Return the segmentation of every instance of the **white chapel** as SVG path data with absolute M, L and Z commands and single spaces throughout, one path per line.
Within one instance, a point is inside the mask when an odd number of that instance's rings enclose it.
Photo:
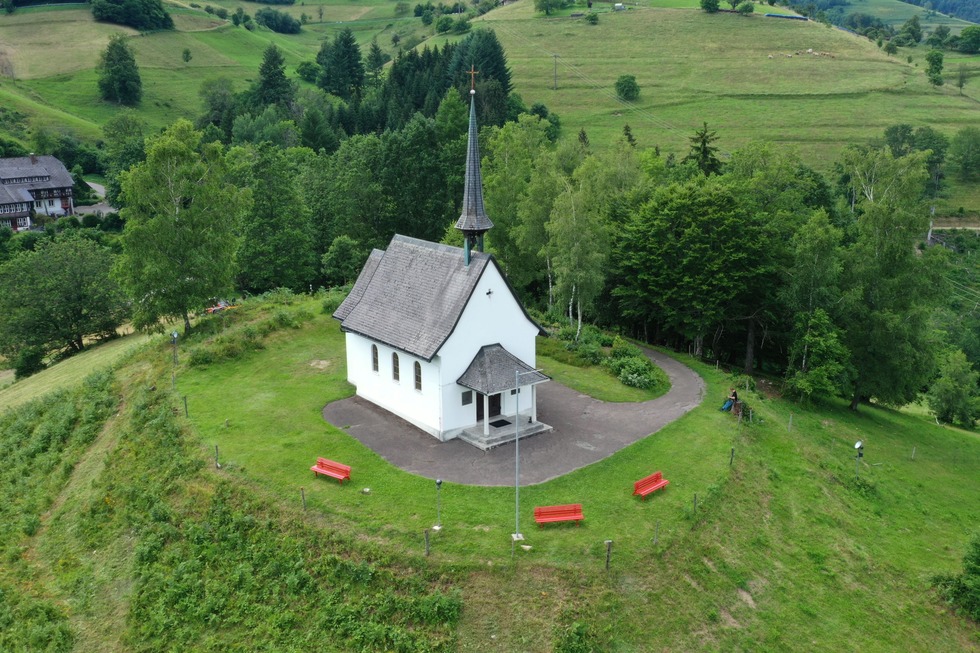
M 373 250 L 347 298 L 333 314 L 345 332 L 348 378 L 360 396 L 443 441 L 458 437 L 483 449 L 552 428 L 537 421 L 536 386 L 550 379 L 535 369 L 536 351 L 535 337 L 544 331 L 529 317 L 493 256 L 483 252 L 483 235 L 493 226 L 484 209 L 475 109 L 472 89 L 463 209 L 455 227 L 464 233 L 465 245 L 461 249 L 395 234 L 386 250 Z

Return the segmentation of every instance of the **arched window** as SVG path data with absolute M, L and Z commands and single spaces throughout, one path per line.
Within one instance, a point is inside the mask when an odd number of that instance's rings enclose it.
M 399 360 L 397 353 L 392 353 L 392 377 L 395 382 L 400 381 Z
M 418 392 L 422 390 L 422 369 L 420 363 L 416 361 L 414 364 L 414 368 L 415 388 Z
M 372 345 L 371 349 L 372 361 L 372 369 L 375 373 L 379 371 L 379 360 L 378 349 L 376 345 Z

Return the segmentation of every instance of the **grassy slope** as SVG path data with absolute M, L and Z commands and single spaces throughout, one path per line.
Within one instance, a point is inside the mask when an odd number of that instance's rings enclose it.
M 650 438 L 584 470 L 522 491 L 523 521 L 529 523 L 532 505 L 583 500 L 588 520 L 583 528 L 528 529 L 531 549 L 515 569 L 508 566 L 512 491 L 449 485 L 443 491 L 443 530 L 433 542 L 433 559 L 473 569 L 464 580 L 466 609 L 462 631 L 463 650 L 548 650 L 552 635 L 547 624 L 580 618 L 592 624 L 611 650 L 644 651 L 651 632 L 666 646 L 678 650 L 740 648 L 795 649 L 804 641 L 818 642 L 810 650 L 928 650 L 941 638 L 940 650 L 969 648 L 970 628 L 936 607 L 926 590 L 930 573 L 955 567 L 971 529 L 980 521 L 980 488 L 972 474 L 980 464 L 980 444 L 975 435 L 946 430 L 884 410 L 866 409 L 856 416 L 836 404 L 817 412 L 750 395 L 757 422 L 738 431 L 735 422 L 707 405 Z M 420 532 L 432 521 L 431 481 L 400 472 L 320 418 L 319 406 L 347 394 L 341 336 L 334 323 L 322 317 L 299 333 L 273 335 L 269 348 L 249 359 L 180 373 L 179 390 L 190 397 L 191 420 L 207 445 L 218 444 L 229 473 L 256 479 L 287 503 L 295 503 L 303 486 L 310 506 L 404 550 L 418 550 Z M 345 487 L 311 481 L 306 468 L 317 455 L 332 455 L 355 466 L 357 481 Z M 672 483 L 668 491 L 644 503 L 629 498 L 630 483 L 650 471 L 651 465 L 664 468 Z M 855 483 L 851 445 L 859 438 L 868 443 L 862 483 Z M 607 580 L 601 572 L 605 539 L 615 540 L 615 571 Z M 699 368 L 714 395 L 722 396 L 727 379 L 709 368 Z M 689 509 L 695 492 L 700 495 L 701 511 L 696 520 Z M 727 470 L 729 447 L 738 449 L 735 468 Z M 789 410 L 795 411 L 793 431 L 787 432 Z M 371 496 L 358 493 L 361 486 L 371 486 Z
M 651 640 L 665 650 L 955 651 L 980 650 L 976 628 L 949 614 L 927 588 L 930 574 L 957 569 L 971 530 L 980 522 L 980 441 L 975 434 L 939 428 L 925 419 L 867 407 L 856 415 L 836 403 L 810 410 L 748 392 L 754 422 L 740 426 L 710 402 L 654 435 L 588 468 L 522 491 L 523 520 L 531 549 L 510 562 L 513 491 L 446 484 L 443 490 L 443 532 L 436 534 L 427 568 L 451 576 L 464 601 L 459 651 L 547 651 L 574 622 L 584 623 L 601 650 L 648 652 Z M 345 380 L 343 339 L 334 321 L 321 314 L 300 329 L 272 332 L 259 352 L 204 368 L 186 368 L 191 350 L 202 347 L 202 335 L 183 342 L 175 407 L 188 395 L 195 446 L 203 458 L 218 443 L 224 468 L 215 475 L 195 475 L 172 507 L 197 521 L 223 478 L 242 488 L 237 509 L 257 509 L 250 491 L 282 507 L 281 518 L 262 508 L 263 519 L 296 519 L 300 486 L 306 489 L 310 538 L 324 524 L 329 532 L 343 533 L 356 558 L 359 540 L 385 552 L 390 563 L 409 573 L 421 551 L 421 533 L 434 519 L 431 482 L 397 470 L 320 418 L 321 405 L 352 392 Z M 125 422 L 106 427 L 73 471 L 51 480 L 63 485 L 40 504 L 47 507 L 37 534 L 24 538 L 15 565 L 0 567 L 0 578 L 28 601 L 54 601 L 75 634 L 76 650 L 121 651 L 133 645 L 134 623 L 126 618 L 134 600 L 133 551 L 147 551 L 143 536 L 110 522 L 98 527 L 102 492 L 108 501 L 121 477 L 110 468 L 147 465 L 127 437 L 156 442 L 151 421 L 127 436 Z M 162 341 L 120 372 L 122 397 L 169 389 L 170 349 Z M 586 505 L 584 526 L 531 527 L 531 506 L 575 499 Z M 356 481 L 343 486 L 309 478 L 309 461 L 326 453 L 354 465 Z M 630 496 L 631 482 L 654 468 L 663 468 L 672 485 L 644 503 Z M 729 380 L 721 372 L 688 360 L 708 382 L 708 396 L 722 396 Z M 268 320 L 271 311 L 246 309 L 231 315 L 227 334 L 236 334 L 235 320 Z M 867 443 L 861 482 L 854 481 L 853 441 Z M 232 625 L 215 633 L 210 645 L 240 641 L 244 631 Z M 611 573 L 603 572 L 605 538 L 614 541 Z M 209 580 L 231 572 L 214 561 Z M 160 604 L 171 623 L 183 617 Z M 310 301 L 287 310 L 316 310 Z M 700 497 L 697 515 L 691 509 L 694 492 Z M 736 448 L 735 465 L 728 467 L 730 448 Z M 242 627 L 265 629 L 253 619 Z M 114 534 L 102 543 L 98 531 Z

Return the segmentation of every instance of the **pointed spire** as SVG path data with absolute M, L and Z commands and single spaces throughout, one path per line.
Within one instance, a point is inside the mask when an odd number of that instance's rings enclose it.
M 471 99 L 465 181 L 462 213 L 455 226 L 463 232 L 465 240 L 466 263 L 468 266 L 470 249 L 476 246 L 477 251 L 483 251 L 483 234 L 494 226 L 486 214 L 484 207 L 479 147 L 475 111 L 475 95 L 474 82 L 475 70 L 471 70 L 471 88 L 470 93 Z

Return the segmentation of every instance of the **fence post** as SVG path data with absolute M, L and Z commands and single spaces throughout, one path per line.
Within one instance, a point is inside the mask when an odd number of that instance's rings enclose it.
M 217 444 L 215 444 L 215 467 L 219 469 L 221 468 L 221 466 L 219 460 L 219 449 Z
M 186 394 L 184 397 L 183 395 L 183 401 L 185 414 L 185 418 L 189 418 L 188 406 L 188 402 Z
M 659 532 L 659 519 L 656 523 L 655 530 L 655 534 L 653 542 L 655 546 L 658 544 Z
M 608 572 L 610 565 L 611 551 L 613 540 L 605 540 L 606 550 L 606 555 L 605 568 Z
M 425 555 L 428 557 L 430 554 L 430 534 L 429 529 L 424 529 L 425 551 Z
M 696 516 L 697 504 L 697 495 L 695 492 L 693 500 L 693 511 Z
M 733 446 L 731 449 L 730 462 L 730 466 L 732 466 L 734 458 L 735 453 L 735 449 Z

